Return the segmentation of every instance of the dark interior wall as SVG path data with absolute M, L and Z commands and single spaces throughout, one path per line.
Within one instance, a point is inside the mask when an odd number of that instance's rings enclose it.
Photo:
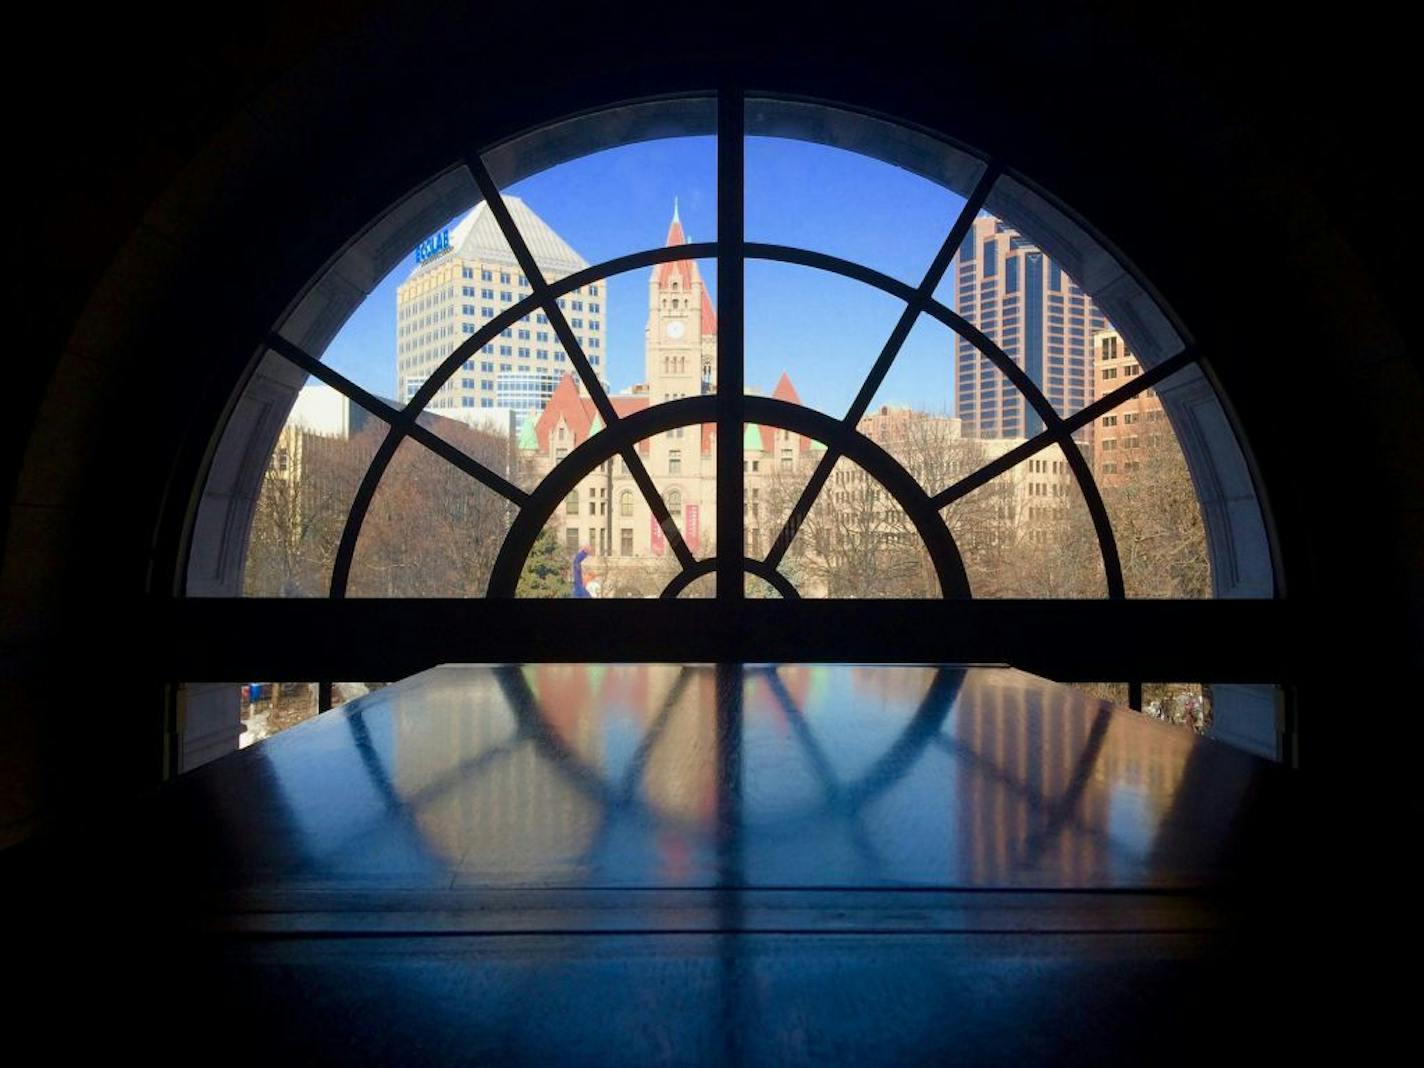
M 164 653 L 135 626 L 145 597 L 170 591 L 175 536 L 206 442 L 261 336 L 298 289 L 361 224 L 462 152 L 563 113 L 621 99 L 716 85 L 730 75 L 749 85 L 856 103 L 922 123 L 989 151 L 1071 204 L 1150 278 L 1195 336 L 1241 423 L 1276 523 L 1287 595 L 1313 637 L 1298 708 L 1322 743 L 1302 765 L 1346 771 L 1386 721 L 1392 737 L 1415 728 L 1392 717 L 1419 644 L 1424 585 L 1424 399 L 1406 258 L 1416 227 L 1405 199 L 1409 122 L 1404 47 L 1367 12 L 1352 26 L 1291 24 L 1222 4 L 1166 13 L 1113 4 L 904 7 L 874 26 L 811 6 L 656 13 L 589 4 L 412 14 L 394 5 L 347 3 L 144 26 L 125 13 L 77 32 L 54 21 L 30 26 L 33 58 L 10 73 L 24 147 L 18 241 L 12 247 L 18 331 L 10 417 L 0 428 L 0 481 L 9 495 L 2 584 L 4 649 L 0 843 L 19 839 L 46 817 L 156 780 Z

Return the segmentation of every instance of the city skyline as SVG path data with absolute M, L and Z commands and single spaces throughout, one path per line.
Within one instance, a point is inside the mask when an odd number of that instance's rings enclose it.
M 845 151 L 781 139 L 748 138 L 747 239 L 805 246 L 859 262 L 916 285 L 964 203 L 955 194 L 898 168 Z M 503 191 L 519 197 L 589 263 L 660 245 L 675 201 L 691 242 L 715 238 L 715 140 L 703 137 L 650 142 L 599 153 L 522 180 Z M 783 369 L 798 382 L 804 404 L 842 415 L 899 317 L 900 302 L 872 288 L 821 272 L 783 264 L 750 261 L 747 268 L 746 380 L 749 388 L 769 394 Z M 414 249 L 359 306 L 325 352 L 324 361 L 378 396 L 390 394 L 396 349 L 395 292 L 415 267 Z M 874 403 L 905 404 L 949 415 L 953 396 L 952 340 L 943 326 L 922 319 L 908 339 Z M 611 278 L 607 285 L 605 358 L 611 390 L 622 391 L 641 379 L 646 306 L 645 273 L 640 270 Z M 715 260 L 698 261 L 713 302 L 718 301 Z

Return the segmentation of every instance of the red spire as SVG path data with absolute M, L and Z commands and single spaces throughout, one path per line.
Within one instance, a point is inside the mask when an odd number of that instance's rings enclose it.
M 794 404 L 800 404 L 800 398 L 787 373 L 783 371 L 772 393 L 773 398 Z
M 662 262 L 654 270 L 654 280 L 659 287 L 667 285 L 671 279 L 676 276 L 684 293 L 690 293 L 695 286 L 701 298 L 701 333 L 705 336 L 715 335 L 717 331 L 717 316 L 710 297 L 693 262 L 688 260 Z M 688 244 L 688 240 L 682 226 L 676 197 L 665 246 L 672 247 Z
M 689 261 L 669 261 L 658 265 L 655 275 L 658 286 L 666 285 L 670 277 L 675 273 L 680 277 L 683 291 L 690 290 L 693 281 L 692 266 Z M 677 202 L 675 197 L 674 210 L 664 247 L 673 247 L 686 244 L 687 240 L 680 220 Z
M 675 196 L 674 211 L 665 243 L 666 248 L 688 243 L 679 216 L 677 199 Z
M 783 371 L 772 393 L 772 398 L 796 405 L 801 405 L 800 397 L 787 372 Z M 764 449 L 771 451 L 773 444 L 773 433 L 770 428 L 762 427 Z M 795 435 L 801 452 L 807 452 L 811 446 L 811 440 L 801 435 Z

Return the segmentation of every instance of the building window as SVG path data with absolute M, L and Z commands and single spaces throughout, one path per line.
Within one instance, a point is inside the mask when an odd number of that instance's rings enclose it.
M 633 495 L 631 491 L 624 490 L 620 493 L 619 500 L 619 511 L 621 516 L 630 518 L 633 514 Z
M 681 474 L 681 449 L 673 449 L 668 451 L 668 474 Z
M 566 514 L 579 515 L 579 499 L 578 490 L 573 490 L 566 499 Z
M 620 555 L 628 557 L 633 555 L 633 529 L 624 527 L 620 531 Z

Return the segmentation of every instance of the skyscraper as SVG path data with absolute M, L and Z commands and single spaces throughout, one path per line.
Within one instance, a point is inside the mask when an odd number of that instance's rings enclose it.
M 957 309 L 960 315 L 994 341 L 1037 384 L 1060 415 L 1068 416 L 1094 401 L 1095 390 L 1092 336 L 1109 325 L 1100 309 L 1044 252 L 1006 223 L 982 214 L 967 234 L 956 257 Z M 1008 380 L 968 340 L 956 340 L 956 411 L 967 435 L 983 438 L 1031 437 L 1042 429 L 1042 421 Z
M 455 225 L 430 237 L 416 250 L 417 265 L 397 291 L 397 398 L 407 402 L 445 358 L 480 326 L 531 294 L 531 289 L 487 204 L 481 203 Z M 456 409 L 543 406 L 558 379 L 573 369 L 544 312 L 532 312 L 507 328 L 464 363 L 429 403 L 433 409 Z M 587 262 L 517 196 L 504 196 L 504 202 L 547 282 L 557 280 L 588 266 Z M 607 381 L 604 282 L 593 282 L 558 298 L 570 325 L 601 380 Z M 503 404 L 500 399 L 500 382 L 508 377 Z
M 1148 389 L 1123 402 L 1110 413 L 1099 417 L 1094 425 L 1092 457 L 1095 477 L 1102 486 L 1120 486 L 1129 481 L 1141 465 L 1144 456 L 1155 456 L 1173 438 L 1161 401 L 1153 390 Z M 1095 333 L 1093 340 L 1099 387 L 1102 392 L 1111 391 L 1141 372 L 1141 367 L 1116 330 L 1107 329 Z

